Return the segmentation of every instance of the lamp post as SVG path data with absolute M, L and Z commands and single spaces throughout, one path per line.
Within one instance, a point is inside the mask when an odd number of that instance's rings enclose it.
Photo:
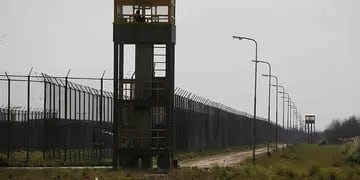
M 251 41 L 255 43 L 255 69 L 254 80 L 255 78 L 254 87 L 254 111 L 252 129 L 252 157 L 253 165 L 255 162 L 255 147 L 256 129 L 256 112 L 257 90 L 257 64 L 258 49 L 258 45 L 256 40 L 251 38 L 238 36 L 232 36 L 234 39 L 245 40 Z
M 268 81 L 268 124 L 270 128 L 270 124 L 271 108 L 271 97 L 270 99 L 271 91 L 271 64 L 269 62 L 263 61 L 256 61 L 259 62 L 257 63 L 262 63 L 268 65 L 269 70 L 268 73 L 268 78 L 269 76 Z M 270 143 L 270 135 L 267 139 L 267 154 L 269 157 L 270 153 L 270 147 L 269 149 Z M 255 61 L 252 62 L 257 62 Z
M 298 116 L 298 111 L 296 105 L 294 108 L 295 112 L 294 113 L 294 127 L 297 132 L 298 129 L 298 118 L 297 114 Z
M 291 137 L 291 141 L 293 144 L 294 134 L 294 120 L 291 121 L 291 118 L 295 116 L 293 115 L 294 111 L 295 104 L 294 102 L 290 100 L 289 102 L 290 122 L 290 129 Z
M 287 125 L 289 130 L 290 132 L 292 128 L 292 112 L 291 114 L 292 110 L 292 102 L 290 97 L 289 100 L 286 102 L 288 103 L 289 121 Z
M 291 103 L 293 104 L 289 107 L 293 109 L 292 116 L 293 121 L 292 122 L 292 128 L 294 132 L 295 128 L 296 116 L 295 115 L 297 111 L 297 108 L 294 102 Z
M 294 137 L 298 136 L 297 135 L 298 127 L 297 128 L 298 120 L 298 115 L 297 117 L 298 113 L 298 110 L 296 106 L 294 104 L 294 108 L 293 106 L 294 110 L 294 113 L 293 111 L 294 117 L 293 121 L 294 131 Z
M 282 123 L 283 121 L 282 125 L 284 126 L 282 126 L 285 131 L 285 122 L 284 118 L 285 112 L 285 98 L 281 98 L 283 99 L 282 114 Z M 279 92 L 277 89 L 277 94 L 282 93 L 283 96 L 285 96 L 285 88 L 283 86 L 279 85 L 273 85 L 273 86 L 282 88 L 282 92 Z M 284 150 L 284 145 L 282 149 Z
M 287 118 L 286 129 L 287 141 L 286 139 L 287 143 L 287 147 L 289 145 L 288 141 L 289 127 L 289 117 L 290 103 L 289 103 L 291 100 L 290 95 L 289 97 L 289 93 L 285 92 L 283 93 L 287 95 L 286 97 L 284 96 L 281 98 L 285 98 L 288 100 L 286 101 L 288 104 L 287 109 Z
M 305 137 L 304 142 L 305 144 L 306 142 L 306 127 L 305 122 L 302 118 L 302 116 L 300 116 L 300 121 L 302 126 L 301 130 L 302 132 L 300 133 L 303 133 Z
M 275 132 L 275 143 L 276 145 L 275 150 L 278 151 L 278 138 L 279 140 L 278 135 L 278 86 L 279 88 L 278 81 L 278 77 L 274 75 L 269 75 L 263 74 L 263 76 L 268 76 L 269 78 L 272 77 L 270 78 L 275 78 L 276 82 L 276 86 L 275 84 L 276 90 L 276 121 L 275 125 L 276 123 Z
M 302 120 L 300 111 L 298 115 L 299 121 L 299 128 L 300 134 L 303 128 Z

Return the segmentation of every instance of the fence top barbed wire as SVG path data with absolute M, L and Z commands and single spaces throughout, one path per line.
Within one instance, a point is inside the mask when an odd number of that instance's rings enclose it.
M 100 95 L 101 93 L 101 91 L 103 92 L 103 96 L 111 98 L 113 98 L 113 94 L 112 92 L 101 90 L 98 90 L 98 89 L 83 85 L 69 81 L 67 81 L 68 88 L 84 92 L 96 94 L 94 95 Z M 46 74 L 43 74 L 44 78 L 46 78 L 48 81 L 53 83 L 59 86 L 64 87 L 66 86 L 66 79 L 77 79 L 79 78 L 64 77 L 66 78 L 53 77 Z M 89 78 L 89 80 L 104 80 L 104 78 Z M 87 79 L 85 78 L 81 78 L 82 80 Z M 113 80 L 111 79 L 106 79 L 109 80 Z
M 113 81 L 113 78 L 83 77 L 77 77 L 51 76 L 41 72 L 41 76 L 37 75 L 26 75 L 10 74 L 0 75 L 0 81 L 27 81 L 29 80 L 24 78 L 30 78 L 30 82 L 49 82 L 65 88 L 66 84 L 66 79 L 67 81 L 68 88 L 97 95 L 101 95 L 101 90 L 87 86 L 72 82 L 71 80 L 98 80 Z M 182 97 L 204 105 L 223 110 L 227 112 L 239 115 L 248 117 L 249 118 L 253 118 L 253 115 L 249 114 L 250 113 L 240 111 L 233 108 L 225 105 L 219 102 L 216 102 L 204 97 L 200 96 L 178 87 L 176 87 L 174 91 L 174 95 Z M 103 96 L 110 98 L 113 98 L 113 92 L 103 90 Z M 266 120 L 265 118 L 257 116 L 257 119 L 262 120 Z
M 240 111 L 230 107 L 222 104 L 223 103 L 213 101 L 203 97 L 199 96 L 181 88 L 176 87 L 174 93 L 175 91 L 175 95 L 200 103 L 204 105 L 219 109 L 223 110 L 227 112 L 242 116 L 245 116 L 249 118 L 253 118 L 253 115 L 249 114 L 250 113 Z M 267 119 L 257 116 L 257 119 L 265 121 Z

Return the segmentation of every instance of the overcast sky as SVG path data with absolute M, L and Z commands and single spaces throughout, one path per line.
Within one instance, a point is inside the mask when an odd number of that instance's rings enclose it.
M 303 0 L 299 1 L 279 0 L 178 0 L 176 11 L 177 38 L 176 55 L 176 86 L 190 91 L 202 96 L 249 113 L 253 113 L 253 93 L 254 67 L 251 61 L 254 57 L 254 46 L 251 42 L 232 40 L 231 35 L 243 35 L 255 38 L 259 44 L 259 60 L 265 60 L 272 64 L 274 74 L 279 77 L 280 84 L 284 86 L 302 114 L 313 113 L 317 115 L 317 127 L 322 130 L 334 119 L 360 114 L 359 54 L 360 40 L 360 0 Z M 113 44 L 112 39 L 113 1 L 85 0 L 0 0 L 0 73 L 8 72 L 26 74 L 33 65 L 35 72 L 43 72 L 58 76 L 64 76 L 69 68 L 72 68 L 71 76 L 99 77 L 105 69 L 106 76 L 111 77 L 113 69 Z M 258 114 L 263 117 L 267 117 L 267 79 L 259 76 Z M 267 73 L 267 66 L 259 65 L 259 74 Z M 0 93 L 5 94 L 6 90 L 2 88 Z M 272 98 L 272 106 L 276 107 Z M 272 88 L 273 98 L 275 93 Z M 274 112 L 271 119 L 274 120 Z

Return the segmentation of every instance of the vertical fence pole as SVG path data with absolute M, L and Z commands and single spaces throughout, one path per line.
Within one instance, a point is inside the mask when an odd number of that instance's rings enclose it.
M 107 131 L 109 132 L 110 117 L 110 98 L 108 93 L 107 102 L 107 128 L 108 126 Z M 107 149 L 108 153 L 107 154 L 108 158 L 111 157 L 109 144 L 107 144 Z
M 67 160 L 67 144 L 68 146 L 67 141 L 67 114 L 68 116 L 67 112 L 68 108 L 67 109 L 68 102 L 67 104 L 68 98 L 68 76 L 70 72 L 70 71 L 69 69 L 67 76 L 65 78 L 65 108 L 64 106 L 65 110 L 65 114 L 64 121 L 65 119 L 64 131 L 63 129 L 64 133 L 64 162 L 68 161 Z
M 47 90 L 46 85 L 47 87 L 45 76 L 43 75 L 44 91 L 44 100 L 43 104 L 44 102 L 43 111 L 43 122 L 44 120 L 43 125 L 43 159 L 45 162 L 46 156 L 46 146 L 47 142 L 46 140 L 48 136 L 47 132 L 46 134 L 48 127 L 46 125 L 46 100 L 47 102 L 46 93 Z
M 7 134 L 7 160 L 11 159 L 10 158 L 10 154 L 11 148 L 10 146 L 11 142 L 10 136 L 11 138 L 11 128 L 12 130 L 11 125 L 11 96 L 10 98 L 11 92 L 11 81 L 7 73 L 5 71 L 6 78 L 7 76 L 8 84 L 8 91 L 7 108 L 7 119 L 8 123 Z
M 49 120 L 53 119 L 53 108 L 54 108 L 56 107 L 52 107 L 52 101 L 55 101 L 55 97 L 54 99 L 55 94 L 55 90 L 56 84 L 53 82 L 49 82 L 49 97 L 48 101 L 49 101 L 47 113 L 46 112 L 48 120 L 49 123 Z M 51 131 L 47 130 L 48 136 L 47 134 L 47 139 L 49 143 L 49 144 L 53 144 L 54 143 L 51 137 L 53 136 L 49 134 L 51 133 L 49 132 Z
M 94 159 L 96 159 L 97 155 L 96 147 L 95 145 L 96 141 L 95 138 L 96 126 L 94 106 L 95 106 L 95 95 L 93 94 L 91 94 L 91 99 L 92 99 L 91 103 L 92 101 L 91 107 L 92 123 L 91 122 L 92 126 L 93 137 L 92 150 L 92 158 Z M 94 157 L 95 155 L 95 158 Z
M 191 120 L 190 122 L 190 118 L 192 111 L 192 102 L 190 98 L 191 97 L 191 93 L 188 93 L 186 99 L 188 106 L 186 117 L 186 152 L 189 152 L 191 150 L 189 146 L 189 140 L 191 136 L 190 135 L 190 126 L 191 128 L 190 124 Z
M 74 121 L 71 122 L 76 122 L 77 112 L 78 114 L 77 107 L 77 89 L 75 85 L 74 90 Z M 77 156 L 76 158 L 77 153 L 76 152 L 77 148 L 75 148 L 77 146 L 77 142 L 75 138 L 75 144 L 74 141 L 71 137 L 72 140 L 71 147 L 73 149 L 74 149 L 74 160 L 76 160 Z M 72 128 L 69 129 L 72 131 Z
M 51 154 L 51 150 L 52 148 L 54 152 L 55 151 L 53 145 L 55 143 L 54 140 L 54 133 L 52 133 L 49 129 L 52 127 L 54 127 L 50 125 L 54 123 L 52 122 L 55 121 L 56 117 L 56 92 L 57 84 L 59 87 L 59 84 L 54 82 L 52 87 L 50 83 L 50 93 L 52 88 L 53 91 L 52 96 L 50 94 L 49 101 L 49 106 L 50 108 L 52 104 L 53 106 L 53 115 L 52 115 L 51 111 L 49 116 L 48 114 L 47 125 L 49 126 L 47 132 L 48 140 L 47 147 L 49 155 L 48 155 L 50 158 Z M 60 112 L 59 110 L 58 113 Z
M 114 115 L 113 117 L 114 109 L 113 111 L 114 107 L 114 96 L 110 97 L 112 96 L 109 97 L 110 99 L 110 118 L 109 122 L 110 122 L 112 126 L 110 127 L 111 132 L 113 132 L 113 138 L 112 142 L 109 143 L 111 143 L 111 147 L 110 151 L 111 151 L 110 157 L 114 160 L 114 157 L 113 159 L 115 148 L 112 146 L 115 146 L 114 141 L 115 136 L 114 131 Z M 115 95 L 113 94 L 109 94 L 112 95 Z
M 78 124 L 81 126 L 78 128 L 81 128 L 79 132 L 80 132 L 79 136 L 81 137 L 82 134 L 84 134 L 83 129 L 83 125 L 81 119 L 82 110 L 81 105 L 82 105 L 81 96 L 81 90 L 78 86 L 78 91 L 77 89 L 78 95 L 78 122 L 79 120 Z M 82 158 L 81 154 L 83 145 L 83 141 L 79 140 L 81 141 L 78 140 L 78 144 L 79 142 L 77 149 L 78 147 L 78 159 L 79 161 L 83 159 Z
M 52 150 L 52 157 L 55 158 L 55 148 L 60 148 L 60 142 L 56 142 L 56 145 L 54 141 L 55 141 L 56 138 L 56 141 L 60 141 L 59 136 L 58 136 L 60 133 L 59 129 L 61 128 L 57 127 L 56 128 L 57 135 L 55 139 L 53 135 L 55 133 L 52 133 L 51 140 L 52 140 L 51 144 Z M 58 106 L 59 117 L 56 121 L 55 125 L 58 126 L 58 125 L 61 120 L 62 116 L 61 117 L 62 112 L 61 103 L 61 90 L 62 86 L 60 82 L 62 82 L 60 81 L 58 83 L 57 81 L 58 89 L 58 101 L 59 105 L 58 103 L 59 108 Z M 57 158 L 60 159 L 60 158 L 61 157 Z
M 90 93 L 88 88 L 87 87 L 88 102 L 87 100 L 88 108 L 88 120 L 90 127 L 91 131 L 92 129 L 91 113 L 92 112 L 91 110 L 91 105 L 90 107 L 91 103 L 91 98 Z M 91 145 L 88 149 L 88 158 L 90 161 L 91 157 L 90 155 L 92 154 L 92 147 Z
M 67 157 L 66 157 L 67 155 L 67 133 L 65 133 L 67 122 L 67 108 L 68 110 L 67 106 L 68 102 L 67 104 L 68 96 L 67 98 L 68 94 L 68 77 L 66 77 L 65 80 L 65 116 L 64 118 L 65 122 L 64 129 L 65 127 L 64 132 L 64 160 L 66 163 Z
M 27 94 L 27 110 L 26 115 L 27 117 L 25 125 L 26 123 L 26 163 L 28 163 L 29 159 L 29 127 L 30 111 L 30 106 L 29 108 L 30 104 L 30 78 L 28 75 L 28 79 Z
M 82 109 L 81 107 L 82 103 L 81 98 L 81 88 L 78 87 L 78 98 L 79 96 L 78 103 L 78 112 L 79 110 L 78 115 L 79 113 L 78 119 L 79 123 L 81 126 L 81 127 L 83 126 L 81 120 Z M 78 143 L 82 143 L 78 145 L 78 157 L 79 161 L 81 159 L 83 159 L 81 155 L 81 153 L 84 142 L 79 141 L 81 142 Z M 79 132 L 84 133 L 82 129 L 81 130 L 81 131 Z M 82 135 L 83 134 L 79 134 L 80 138 Z
M 103 78 L 101 78 L 101 82 L 100 97 L 99 110 L 100 120 L 99 118 L 100 122 L 100 134 L 99 132 L 100 138 L 99 136 L 100 141 L 102 144 L 104 139 L 102 138 L 103 136 L 103 116 L 102 118 L 103 110 L 102 108 L 103 104 Z M 101 160 L 103 156 L 103 149 L 102 151 L 103 147 L 101 143 L 100 147 L 100 155 L 99 159 Z
M 69 117 L 68 121 L 69 120 L 67 125 L 69 125 L 65 128 L 67 128 L 67 132 L 66 136 L 68 141 L 67 146 L 68 144 L 68 154 L 69 160 L 71 163 L 72 159 L 72 149 L 71 151 L 72 143 L 72 139 L 70 138 L 71 136 L 70 137 L 72 122 L 72 89 L 70 84 L 69 91 Z M 71 85 L 71 82 L 70 83 Z
M 95 129 L 95 137 L 96 159 L 99 160 L 100 160 L 100 155 L 99 138 L 99 133 L 98 133 L 100 128 L 99 126 L 100 124 L 99 119 L 100 121 L 99 116 L 99 94 L 97 90 L 95 88 L 95 93 L 96 93 L 94 97 L 95 97 L 96 102 L 95 103 L 96 107 L 95 108 L 95 120 L 96 124 Z
M 102 160 L 103 156 L 103 149 L 104 147 L 102 143 L 104 143 L 103 132 L 104 132 L 103 123 L 103 79 L 105 72 L 106 71 L 104 71 L 100 80 L 100 99 L 99 108 L 100 112 L 99 110 L 100 120 L 100 131 L 99 136 L 100 134 L 100 140 L 101 144 L 99 148 L 100 148 L 100 158 L 98 159 Z
M 26 129 L 26 108 L 23 109 L 19 110 L 19 112 L 22 118 L 21 123 L 22 131 L 24 131 L 23 143 L 21 144 L 21 148 L 24 148 L 26 152 L 26 140 L 27 136 Z
M 86 98 L 86 94 L 84 90 L 85 89 L 82 89 L 83 99 L 83 120 L 84 124 L 86 123 L 85 118 L 86 120 L 86 101 L 85 103 Z M 83 149 L 83 160 L 85 160 L 85 151 L 86 145 L 84 142 Z
M 29 143 L 31 137 L 29 136 L 31 136 L 30 127 L 29 128 L 30 124 L 30 82 L 31 78 L 30 80 L 31 73 L 33 68 L 31 68 L 29 75 L 28 73 L 27 90 L 27 115 L 26 132 L 27 136 L 26 141 L 26 164 L 28 164 L 29 160 L 29 145 L 30 141 Z

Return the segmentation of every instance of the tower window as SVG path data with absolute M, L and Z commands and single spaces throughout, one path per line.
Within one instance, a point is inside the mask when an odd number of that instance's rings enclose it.
M 156 44 L 154 45 L 153 56 L 153 61 L 154 77 L 166 77 L 166 45 L 164 44 Z
M 169 7 L 167 6 L 150 6 L 128 5 L 122 5 L 118 4 L 116 10 L 116 16 L 115 21 L 117 21 L 121 23 L 135 23 L 139 22 L 152 23 L 169 23 L 171 18 L 169 11 Z

